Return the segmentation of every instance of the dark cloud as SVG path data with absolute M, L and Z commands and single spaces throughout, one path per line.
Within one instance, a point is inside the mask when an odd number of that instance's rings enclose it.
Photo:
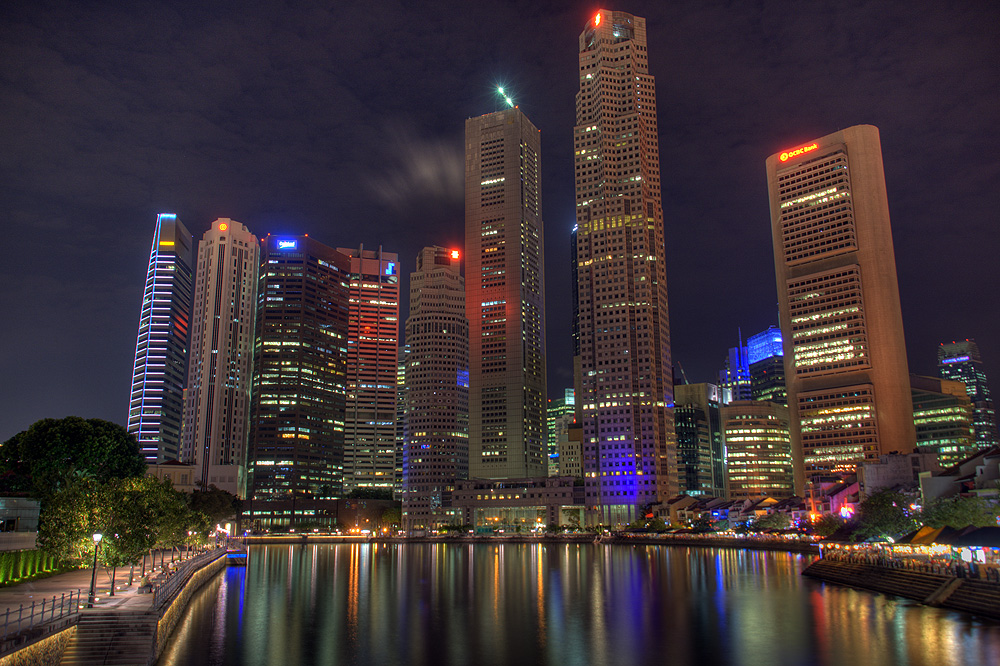
M 133 3 L 32 2 L 6 5 L 0 28 L 0 208 L 11 249 L 0 263 L 0 377 L 0 440 L 42 417 L 70 414 L 124 420 L 145 265 L 156 212 L 176 211 L 198 237 L 215 217 L 233 217 L 257 232 L 308 233 L 333 246 L 381 245 L 400 255 L 406 273 L 423 244 L 462 245 L 462 138 L 465 118 L 494 110 L 493 86 L 504 83 L 541 132 L 551 395 L 570 383 L 568 235 L 574 221 L 572 149 L 577 38 L 594 7 L 577 3 L 343 2 L 180 3 L 138 0 Z M 764 159 L 784 147 L 858 123 L 875 124 L 881 133 L 911 369 L 931 373 L 938 341 L 977 337 L 995 382 L 1000 382 L 996 209 L 1000 209 L 998 8 L 995 3 L 749 2 L 636 2 L 622 8 L 648 18 L 650 69 L 656 78 L 674 354 L 693 381 L 711 379 L 741 327 L 744 337 L 777 320 Z

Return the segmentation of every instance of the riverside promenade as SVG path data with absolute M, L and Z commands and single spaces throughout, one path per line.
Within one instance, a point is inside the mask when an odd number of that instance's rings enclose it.
M 111 595 L 111 578 L 103 568 L 98 569 L 94 608 L 86 608 L 93 570 L 83 569 L 0 588 L 0 666 L 99 664 L 146 666 L 155 661 L 184 609 L 189 596 L 227 564 L 226 548 L 191 553 L 190 557 L 170 562 L 170 553 L 147 556 L 146 566 L 150 586 L 140 591 L 141 565 L 135 569 L 130 586 L 130 567 L 117 570 L 115 595 Z

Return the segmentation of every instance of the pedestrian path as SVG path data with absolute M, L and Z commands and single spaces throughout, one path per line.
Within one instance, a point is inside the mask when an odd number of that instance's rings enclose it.
M 54 596 L 57 601 L 63 596 L 80 591 L 84 600 L 88 597 L 93 569 L 87 568 L 7 586 L 0 588 L 0 617 L 10 608 L 12 613 L 22 606 L 27 609 L 33 602 L 39 604 L 44 600 L 50 603 Z M 125 606 L 139 610 L 143 607 L 151 608 L 153 594 L 138 594 L 140 576 L 142 565 L 135 567 L 131 585 L 129 585 L 130 567 L 119 568 L 116 573 L 116 587 L 113 597 L 111 593 L 111 578 L 103 567 L 98 567 L 96 587 L 97 608 L 112 608 Z M 162 554 L 158 550 L 152 558 L 146 555 L 146 567 L 147 573 L 154 569 L 153 559 L 157 573 L 150 578 L 154 580 L 163 575 L 160 569 L 161 559 L 169 569 L 171 555 L 169 550 Z M 175 564 L 180 564 L 180 558 L 175 556 Z

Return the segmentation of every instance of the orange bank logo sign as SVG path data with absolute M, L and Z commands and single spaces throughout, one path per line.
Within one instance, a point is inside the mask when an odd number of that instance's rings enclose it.
M 813 143 L 809 145 L 800 147 L 793 150 L 782 152 L 779 157 L 781 162 L 785 162 L 789 159 L 812 151 L 817 149 L 818 147 L 817 143 Z

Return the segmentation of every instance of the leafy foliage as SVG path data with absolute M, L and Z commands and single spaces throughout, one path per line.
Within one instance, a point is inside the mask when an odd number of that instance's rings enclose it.
M 995 526 L 1000 515 L 1000 506 L 981 497 L 975 496 L 957 496 L 939 498 L 923 509 L 922 522 L 931 527 L 938 528 L 946 526 L 958 529 L 971 525 L 978 527 Z
M 236 496 L 211 484 L 208 488 L 196 490 L 188 496 L 188 507 L 193 511 L 203 514 L 212 525 L 233 517 L 238 514 L 242 506 L 242 502 Z
M 821 516 L 812 526 L 813 533 L 821 537 L 827 537 L 832 535 L 845 525 L 846 521 L 834 514 L 826 513 Z
M 787 529 L 791 524 L 791 518 L 787 514 L 774 512 L 760 517 L 754 520 L 752 524 L 752 529 L 763 530 L 780 530 Z
M 78 417 L 69 417 L 62 419 L 42 419 L 0 445 L 0 490 L 8 492 L 25 492 L 46 502 L 58 489 L 68 485 L 74 477 L 85 476 L 102 483 L 117 478 L 130 478 L 145 475 L 146 467 L 135 438 L 120 425 L 98 419 L 85 419 Z
M 857 529 L 854 533 L 855 539 L 860 540 L 892 538 L 896 539 L 917 528 L 917 522 L 909 510 L 910 500 L 902 494 L 893 490 L 885 489 L 869 496 L 858 507 Z

